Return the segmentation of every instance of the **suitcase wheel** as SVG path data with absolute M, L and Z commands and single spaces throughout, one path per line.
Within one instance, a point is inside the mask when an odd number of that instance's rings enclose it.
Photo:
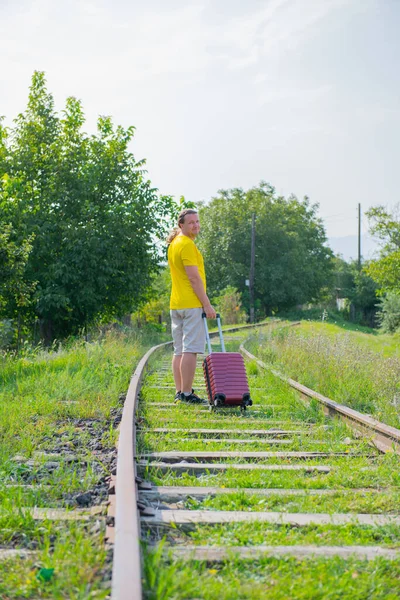
M 216 394 L 214 398 L 213 403 L 215 407 L 219 407 L 224 406 L 226 397 L 225 396 L 224 394 Z
M 250 394 L 244 394 L 243 396 L 242 403 L 240 406 L 241 411 L 245 411 L 246 410 L 248 406 L 252 406 L 253 403 L 251 399 Z

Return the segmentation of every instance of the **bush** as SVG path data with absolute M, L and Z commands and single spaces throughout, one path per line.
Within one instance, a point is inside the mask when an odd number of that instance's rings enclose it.
M 393 333 L 400 330 L 400 295 L 391 291 L 385 297 L 380 300 L 378 318 L 381 328 L 384 332 Z
M 216 309 L 221 315 L 224 324 L 228 325 L 232 325 L 246 322 L 247 318 L 246 312 L 242 307 L 241 296 L 240 292 L 232 286 L 227 286 L 218 297 L 214 298 L 212 302 Z
M 15 331 L 13 325 L 13 321 L 9 319 L 5 319 L 0 321 L 0 350 L 4 350 L 9 347 L 12 343 L 14 337 Z

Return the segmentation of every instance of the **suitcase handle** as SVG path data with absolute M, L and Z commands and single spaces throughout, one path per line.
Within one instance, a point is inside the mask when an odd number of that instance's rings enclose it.
M 206 313 L 204 311 L 202 314 L 205 330 L 205 332 L 208 349 L 209 354 L 213 353 L 212 352 L 211 343 L 208 329 Z M 218 312 L 216 315 L 218 329 L 222 352 L 226 352 L 225 347 L 222 330 L 220 314 Z

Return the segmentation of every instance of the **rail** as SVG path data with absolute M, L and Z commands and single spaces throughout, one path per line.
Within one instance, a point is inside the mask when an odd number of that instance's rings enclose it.
M 138 399 L 143 377 L 150 358 L 158 351 L 171 345 L 171 341 L 152 347 L 141 359 L 131 379 L 124 405 L 119 434 L 115 490 L 115 503 L 114 554 L 112 580 L 112 600 L 140 600 L 142 596 L 142 577 L 140 543 L 140 517 L 138 507 L 139 500 L 137 471 L 138 465 L 135 460 L 136 434 L 135 417 L 138 405 Z M 307 397 L 316 398 L 330 414 L 337 414 L 352 426 L 371 436 L 375 445 L 384 453 L 400 447 L 400 430 L 386 425 L 372 418 L 342 405 L 270 369 L 277 376 L 284 380 L 291 386 Z M 262 323 L 233 327 L 224 329 L 224 333 L 234 332 L 271 325 L 271 321 Z M 242 344 L 240 350 L 244 355 L 253 360 L 263 368 L 270 368 L 250 353 Z M 317 467 L 308 467 L 300 466 L 292 468 L 305 469 L 317 469 Z M 151 514 L 142 520 L 152 522 Z M 218 331 L 209 333 L 213 337 L 218 335 Z M 208 468 L 217 468 L 217 465 L 208 465 Z M 220 464 L 221 469 L 226 466 Z
M 331 415 L 338 414 L 353 430 L 355 429 L 370 437 L 372 443 L 382 452 L 391 452 L 400 450 L 400 430 L 391 426 L 389 426 L 371 417 L 341 404 L 329 398 L 282 374 L 265 363 L 252 354 L 241 343 L 240 348 L 240 352 L 248 358 L 255 361 L 261 368 L 269 370 L 277 377 L 298 391 L 304 396 L 318 400 L 324 407 L 326 413 Z

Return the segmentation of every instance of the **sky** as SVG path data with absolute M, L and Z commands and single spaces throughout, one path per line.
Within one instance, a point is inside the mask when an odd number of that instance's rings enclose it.
M 68 95 L 81 99 L 87 119 L 85 126 L 87 133 L 94 133 L 98 115 L 111 115 L 116 124 L 137 127 L 131 149 L 136 159 L 146 158 L 149 178 L 162 194 L 182 195 L 195 202 L 212 198 L 221 189 L 256 186 L 262 179 L 274 185 L 278 194 L 306 196 L 319 205 L 329 238 L 357 235 L 357 205 L 360 201 L 363 215 L 370 206 L 382 204 L 390 208 L 399 202 L 398 185 L 400 135 L 400 0 L 148 0 L 142 3 L 135 0 L 0 0 L 0 115 L 5 115 L 7 125 L 26 107 L 29 84 L 34 70 L 44 71 L 58 111 L 62 109 Z M 366 234 L 368 222 L 363 216 L 362 229 Z

